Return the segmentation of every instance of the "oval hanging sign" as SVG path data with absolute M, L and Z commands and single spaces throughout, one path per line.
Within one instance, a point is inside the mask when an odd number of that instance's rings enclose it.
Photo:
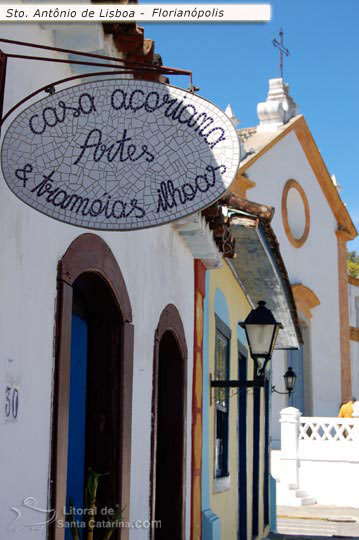
M 31 105 L 20 113 L 10 125 L 4 137 L 1 156 L 3 174 L 8 185 L 14 194 L 27 204 L 48 216 L 76 226 L 105 230 L 131 230 L 161 225 L 193 213 L 215 202 L 227 189 L 236 175 L 240 157 L 238 136 L 229 118 L 218 108 L 206 100 L 184 90 L 158 83 L 125 79 L 109 79 L 83 84 L 62 90 Z

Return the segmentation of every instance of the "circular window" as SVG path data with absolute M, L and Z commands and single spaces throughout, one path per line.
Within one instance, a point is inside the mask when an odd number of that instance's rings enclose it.
M 282 217 L 285 231 L 290 242 L 294 247 L 299 248 L 304 244 L 309 234 L 310 222 L 310 217 L 308 200 L 302 187 L 297 181 L 291 179 L 286 182 L 282 196 Z

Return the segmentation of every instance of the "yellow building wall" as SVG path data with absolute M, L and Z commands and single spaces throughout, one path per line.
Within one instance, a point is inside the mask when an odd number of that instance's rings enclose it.
M 214 391 L 213 389 L 209 415 L 209 465 L 210 477 L 209 481 L 211 506 L 211 510 L 221 518 L 221 540 L 233 540 L 237 539 L 238 523 L 238 402 L 237 389 L 233 388 L 229 390 L 229 457 L 230 489 L 219 493 L 214 493 L 215 443 L 215 420 Z M 217 288 L 224 294 L 228 308 L 231 334 L 230 353 L 230 371 L 229 378 L 238 380 L 238 357 L 237 334 L 238 322 L 244 320 L 252 308 L 228 264 L 224 260 L 222 269 L 210 272 L 208 305 L 209 309 L 209 371 L 214 379 L 215 365 L 215 297 Z M 252 486 L 253 464 L 253 389 L 239 389 L 247 392 L 247 522 L 248 540 L 252 540 Z M 263 538 L 264 534 L 263 527 L 264 518 L 263 497 L 264 449 L 264 389 L 261 389 L 261 419 L 259 501 L 259 532 L 258 539 Z M 247 375 L 248 380 L 253 380 L 253 362 L 249 357 Z

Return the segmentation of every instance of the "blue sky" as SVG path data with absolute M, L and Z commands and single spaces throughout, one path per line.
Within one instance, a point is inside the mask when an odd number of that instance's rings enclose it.
M 299 112 L 304 115 L 331 174 L 335 174 L 338 182 L 343 188 L 341 195 L 359 232 L 359 0 L 271 0 L 272 9 L 272 22 L 259 24 L 239 23 L 176 23 L 144 24 L 146 37 L 155 40 L 156 52 L 161 53 L 164 65 L 192 70 L 194 84 L 200 87 L 199 94 L 224 109 L 229 102 L 240 121 L 240 128 L 257 124 L 256 107 L 258 102 L 265 100 L 268 89 L 268 79 L 279 76 L 279 64 L 278 53 L 272 44 L 273 37 L 278 37 L 279 27 L 284 27 L 284 45 L 290 49 L 290 56 L 284 61 L 284 80 L 289 83 L 292 97 L 299 106 Z M 171 84 L 187 88 L 188 78 L 172 77 Z M 359 238 L 348 244 L 349 249 L 359 250 Z M 140 0 L 140 4 L 154 1 Z M 217 3 L 208 1 L 200 3 Z M 168 0 L 161 3 L 172 3 Z

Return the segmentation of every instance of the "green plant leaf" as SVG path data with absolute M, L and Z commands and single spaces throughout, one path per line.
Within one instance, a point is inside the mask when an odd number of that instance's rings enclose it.
M 109 521 L 111 521 L 115 523 L 118 522 L 122 522 L 123 520 L 123 512 L 125 508 L 126 507 L 121 508 L 120 505 L 117 505 L 116 511 Z M 103 538 L 103 540 L 109 540 L 114 532 L 118 527 L 119 526 L 115 525 L 113 527 L 107 530 Z
M 87 483 L 87 487 L 88 495 L 90 500 L 90 504 L 94 501 L 96 500 L 98 486 L 101 477 L 104 476 L 108 475 L 110 473 L 103 473 L 105 474 L 96 473 L 90 466 L 89 468 L 89 474 Z
M 73 513 L 72 511 L 74 507 L 73 501 L 71 497 L 69 497 L 69 509 L 70 515 L 66 517 L 66 521 L 70 523 L 71 525 L 70 529 L 73 540 L 80 540 L 80 533 L 78 528 L 74 519 Z

